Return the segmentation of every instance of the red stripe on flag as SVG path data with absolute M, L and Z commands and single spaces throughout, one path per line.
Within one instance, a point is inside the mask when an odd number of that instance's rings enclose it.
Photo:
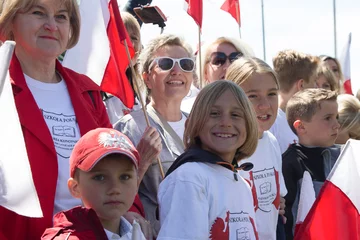
M 343 85 L 344 89 L 344 92 L 347 94 L 353 94 L 352 91 L 351 84 L 351 80 L 349 79 L 347 80 L 345 80 Z
M 353 203 L 344 192 L 330 181 L 325 181 L 317 199 L 301 226 L 294 238 L 294 240 L 334 240 L 343 239 L 360 240 L 360 215 Z
M 232 17 L 236 20 L 239 25 L 240 26 L 241 26 L 240 9 L 240 7 L 239 0 L 225 0 L 225 1 L 221 7 L 221 9 L 231 14 Z
M 132 108 L 134 104 L 134 93 L 129 81 L 126 76 L 125 72 L 129 64 L 124 43 L 122 42 L 125 38 L 129 47 L 131 57 L 135 56 L 134 55 L 134 50 L 131 43 L 130 39 L 126 31 L 122 20 L 120 14 L 117 2 L 116 0 L 110 0 L 108 7 L 109 8 L 110 18 L 107 28 L 107 34 L 109 39 L 110 55 L 109 61 L 107 65 L 105 70 L 103 79 L 101 83 L 101 89 L 106 92 L 110 93 L 120 98 L 126 107 Z
M 203 4 L 202 0 L 185 0 L 186 3 L 187 1 L 188 6 L 187 13 L 193 18 L 196 23 L 200 28 L 202 27 L 203 9 Z

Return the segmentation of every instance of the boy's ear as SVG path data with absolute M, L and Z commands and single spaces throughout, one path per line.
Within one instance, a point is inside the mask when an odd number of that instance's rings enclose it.
M 306 129 L 302 121 L 301 120 L 297 120 L 293 123 L 293 127 L 295 128 L 298 135 L 301 135 L 306 132 Z
M 304 88 L 304 81 L 305 80 L 301 79 L 296 82 L 297 90 L 298 91 L 305 89 Z
M 151 84 L 149 82 L 149 74 L 146 72 L 145 71 L 142 75 L 142 77 L 145 83 L 148 88 L 148 89 L 152 89 L 151 86 Z
M 74 198 L 80 198 L 81 196 L 79 189 L 79 186 L 78 181 L 73 178 L 69 178 L 67 184 L 68 182 L 68 188 L 71 194 Z

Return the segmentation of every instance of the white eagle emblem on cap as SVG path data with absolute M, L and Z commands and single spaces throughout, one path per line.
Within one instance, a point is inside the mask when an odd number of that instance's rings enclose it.
M 128 150 L 132 150 L 132 149 L 131 145 L 127 139 L 115 132 L 108 133 L 106 132 L 102 132 L 104 133 L 100 133 L 98 139 L 99 144 L 102 145 L 107 148 L 123 148 Z

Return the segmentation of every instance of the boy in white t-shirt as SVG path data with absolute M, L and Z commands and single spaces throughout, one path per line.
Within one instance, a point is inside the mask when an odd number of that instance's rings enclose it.
M 274 136 L 268 131 L 276 119 L 278 103 L 278 94 L 279 84 L 276 77 L 276 73 L 263 61 L 257 58 L 243 57 L 232 63 L 228 69 L 225 78 L 233 81 L 244 90 L 254 109 L 256 114 L 259 133 L 258 145 L 255 152 L 249 157 L 243 160 L 239 161 L 239 165 L 244 162 L 248 162 L 252 163 L 254 167 L 249 171 L 241 171 L 240 173 L 250 184 L 254 200 L 254 204 L 256 215 L 256 225 L 260 240 L 277 240 L 277 228 L 279 213 L 284 214 L 284 197 L 287 193 L 282 172 L 282 164 L 280 148 Z
M 121 133 L 113 129 L 107 128 L 97 128 L 83 135 L 76 144 L 70 158 L 70 177 L 68 181 L 68 187 L 73 197 L 81 199 L 83 203 L 84 207 L 79 206 L 66 211 L 60 212 L 54 216 L 54 227 L 46 230 L 41 239 L 80 239 L 116 239 L 131 240 L 133 234 L 137 234 L 139 240 L 145 239 L 139 227 L 134 228 L 126 219 L 122 217 L 130 208 L 138 191 L 138 176 L 137 171 L 138 167 L 139 155 L 137 151 L 129 139 Z
M 292 50 L 282 50 L 273 59 L 273 63 L 274 69 L 277 74 L 280 86 L 279 91 L 279 107 L 276 121 L 270 129 L 270 131 L 276 138 L 280 146 L 281 153 L 285 152 L 290 144 L 296 143 L 298 141 L 298 137 L 294 134 L 289 125 L 286 118 L 286 111 L 285 111 L 287 103 L 292 96 L 299 91 L 308 88 L 316 88 L 316 74 L 319 64 L 319 60 L 317 57 Z

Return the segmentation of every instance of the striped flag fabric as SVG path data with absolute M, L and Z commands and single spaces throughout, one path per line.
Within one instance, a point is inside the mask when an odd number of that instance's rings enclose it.
M 240 5 L 239 0 L 225 0 L 222 6 L 221 5 L 221 9 L 229 13 L 237 22 L 239 26 L 241 26 L 240 9 Z
M 360 240 L 360 162 L 360 140 L 349 139 L 336 163 L 324 184 L 314 204 L 294 238 L 296 240 L 334 240 L 343 239 Z
M 196 23 L 200 28 L 200 30 L 202 26 L 203 12 L 203 0 L 185 0 L 185 9 L 189 15 L 193 18 Z
M 130 83 L 126 76 L 125 72 L 129 64 L 123 40 L 126 40 L 129 47 L 131 57 L 134 57 L 134 50 L 121 18 L 118 5 L 116 0 L 87 0 L 80 2 L 81 23 L 80 38 L 78 44 L 73 48 L 67 51 L 62 62 L 63 66 L 71 69 L 79 73 L 85 74 L 100 86 L 103 91 L 110 93 L 118 97 L 124 104 L 127 108 L 132 108 L 134 104 L 134 93 Z
M 351 80 L 350 61 L 350 57 L 351 37 L 351 33 L 349 33 L 347 41 L 342 51 L 342 53 L 340 57 L 340 62 L 342 69 L 343 74 L 344 76 L 344 80 L 343 84 L 344 92 L 348 94 L 354 94 L 352 93 Z
M 9 73 L 8 69 L 15 45 L 15 42 L 7 41 L 0 47 L 0 111 L 2 116 L 7 116 L 0 118 L 0 134 L 1 132 L 0 142 L 0 205 L 20 215 L 39 218 L 43 216 L 40 204 L 33 180 L 32 175 L 22 131 L 13 95 L 12 88 L 9 77 Z M 2 239 L 0 234 L 0 239 Z

